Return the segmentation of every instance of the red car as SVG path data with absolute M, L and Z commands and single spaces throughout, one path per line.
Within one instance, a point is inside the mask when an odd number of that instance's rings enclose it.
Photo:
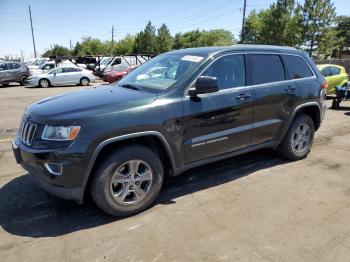
M 112 83 L 119 81 L 122 78 L 132 70 L 138 66 L 136 65 L 131 65 L 119 64 L 112 67 L 111 70 L 109 70 L 103 74 L 103 80 L 107 82 Z

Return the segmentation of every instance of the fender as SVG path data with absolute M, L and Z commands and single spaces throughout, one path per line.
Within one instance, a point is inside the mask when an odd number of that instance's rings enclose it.
M 101 142 L 96 148 L 90 160 L 87 168 L 84 175 L 82 185 L 82 194 L 83 194 L 92 170 L 92 169 L 99 154 L 103 148 L 109 144 L 119 141 L 128 140 L 126 139 L 134 138 L 150 136 L 155 136 L 160 139 L 160 140 L 165 148 L 171 162 L 171 166 L 172 170 L 175 170 L 176 168 L 174 157 L 173 153 L 169 144 L 165 137 L 159 132 L 157 131 L 142 131 L 144 132 L 140 132 L 128 134 L 110 138 Z
M 297 113 L 302 109 L 306 107 L 313 106 L 317 106 L 319 110 L 320 117 L 320 121 L 322 121 L 323 117 L 322 113 L 322 109 L 319 103 L 315 101 L 311 102 L 309 102 L 298 105 L 294 110 L 288 122 L 288 123 L 282 133 L 282 137 L 280 142 L 282 142 L 282 141 L 287 133 Z

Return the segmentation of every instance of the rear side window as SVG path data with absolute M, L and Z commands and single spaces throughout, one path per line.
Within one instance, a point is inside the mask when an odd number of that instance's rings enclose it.
M 339 75 L 340 73 L 340 68 L 339 68 L 332 66 L 330 67 L 331 75 Z
M 310 77 L 313 75 L 312 72 L 309 67 L 305 61 L 305 60 L 298 56 L 289 55 L 285 55 L 284 58 L 285 63 L 288 70 L 292 79 L 296 79 Z
M 252 75 L 252 81 L 253 85 L 268 83 L 282 81 L 286 80 L 284 68 L 281 59 L 279 55 L 259 54 L 250 55 L 250 63 Z
M 321 74 L 326 77 L 329 76 L 333 75 L 331 73 L 330 67 L 326 67 L 321 70 Z
M 5 63 L 1 64 L 0 65 L 0 69 L 3 70 L 8 70 L 8 65 Z
M 220 58 L 211 64 L 202 74 L 202 76 L 210 76 L 217 77 L 219 82 L 220 89 L 226 89 L 236 87 L 245 86 L 245 64 L 243 55 L 231 55 Z

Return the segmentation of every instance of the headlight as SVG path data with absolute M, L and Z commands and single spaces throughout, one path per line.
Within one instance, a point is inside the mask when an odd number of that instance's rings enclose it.
M 43 140 L 62 141 L 71 141 L 75 139 L 79 132 L 81 127 L 77 126 L 50 126 L 46 125 L 43 132 L 42 137 Z

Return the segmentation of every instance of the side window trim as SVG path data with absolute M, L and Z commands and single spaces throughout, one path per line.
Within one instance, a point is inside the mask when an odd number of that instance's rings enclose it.
M 246 85 L 238 88 L 247 88 L 260 86 L 264 86 L 268 84 L 277 84 L 283 82 L 298 81 L 306 79 L 316 78 L 316 74 L 314 70 L 309 63 L 302 55 L 296 54 L 292 54 L 280 52 L 256 52 L 245 51 L 241 52 L 235 52 L 227 53 L 220 55 L 216 57 L 201 70 L 194 78 L 184 91 L 184 96 L 188 96 L 188 91 L 194 84 L 197 78 L 213 63 L 218 59 L 225 56 L 236 55 L 243 55 L 244 57 L 245 66 L 246 72 Z M 307 65 L 312 73 L 312 76 L 310 77 L 295 79 L 287 79 L 283 81 L 274 82 L 261 84 L 253 84 L 252 81 L 251 73 L 251 69 L 249 65 L 250 61 L 249 60 L 249 55 L 251 54 L 256 54 L 275 55 L 279 55 L 281 58 L 282 63 L 284 67 L 284 65 L 282 56 L 284 55 L 300 57 Z M 227 91 L 238 87 L 233 87 L 235 88 L 224 89 L 226 90 L 220 90 L 219 92 Z M 207 94 L 210 95 L 212 94 Z
M 226 56 L 238 55 L 242 55 L 243 57 L 245 69 L 245 86 L 238 87 L 234 87 L 226 89 L 219 90 L 219 92 L 221 92 L 233 89 L 242 88 L 247 87 L 249 82 L 248 79 L 249 76 L 247 70 L 247 63 L 246 56 L 247 52 L 231 52 L 229 53 L 225 53 L 213 58 L 203 69 L 199 71 L 192 81 L 188 85 L 184 91 L 184 96 L 188 96 L 188 91 L 192 86 L 193 88 L 194 84 L 199 76 L 200 76 L 214 63 L 221 58 L 225 57 Z

